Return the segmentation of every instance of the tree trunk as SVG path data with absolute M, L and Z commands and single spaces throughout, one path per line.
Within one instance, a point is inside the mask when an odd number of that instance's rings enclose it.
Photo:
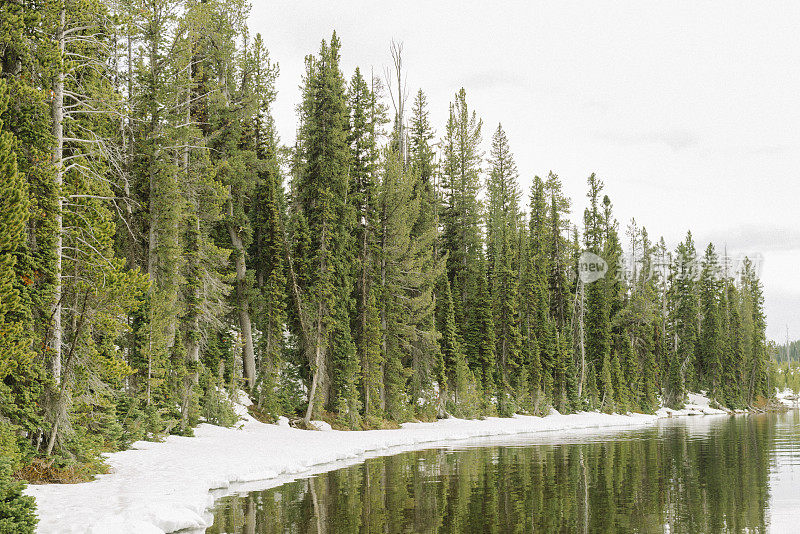
M 243 361 L 244 375 L 249 389 L 254 388 L 255 378 L 255 359 L 253 342 L 251 321 L 246 290 L 246 275 L 245 252 L 241 237 L 233 224 L 229 223 L 228 228 L 235 256 L 237 313 L 244 343 L 243 354 Z
M 63 292 L 62 278 L 63 230 L 63 150 L 64 138 L 63 129 L 64 107 L 64 83 L 63 60 L 65 48 L 65 40 L 64 33 L 66 12 L 62 6 L 59 15 L 59 25 L 56 31 L 56 37 L 59 53 L 59 71 L 54 81 L 51 114 L 53 123 L 52 132 L 54 139 L 52 158 L 55 169 L 54 183 L 56 187 L 57 200 L 55 218 L 55 239 L 54 248 L 55 256 L 52 319 L 51 354 L 51 368 L 54 381 L 57 385 L 61 379 L 62 337 L 62 296 Z
M 359 350 L 361 353 L 361 361 L 362 373 L 369 375 L 368 371 L 370 363 L 367 358 L 366 337 L 368 321 L 367 313 L 368 307 L 368 293 L 369 289 L 368 282 L 368 227 L 365 214 L 365 221 L 363 225 L 361 260 L 360 301 L 361 314 L 360 319 L 360 329 L 361 341 L 359 344 Z M 370 401 L 370 385 L 367 380 L 363 380 L 364 407 L 365 413 L 369 413 Z
M 315 340 L 315 350 L 313 370 L 312 382 L 308 396 L 308 404 L 304 420 L 306 427 L 309 425 L 314 413 L 315 400 L 320 380 L 321 374 L 324 370 L 324 355 L 322 350 L 321 333 L 321 321 L 318 321 L 317 328 L 317 332 Z M 321 319 L 321 310 L 318 315 Z
M 385 410 L 385 383 L 384 370 L 385 362 L 388 361 L 388 340 L 387 329 L 388 325 L 386 305 L 385 300 L 381 306 L 381 326 L 382 348 L 382 356 L 379 376 L 381 377 L 380 384 L 380 405 L 382 410 Z M 387 215 L 385 201 L 383 207 L 381 246 L 381 261 L 380 265 L 381 287 L 381 294 L 386 295 L 386 260 L 387 234 L 388 230 L 386 226 Z
M 186 362 L 190 371 L 185 379 L 183 397 L 181 424 L 181 429 L 185 430 L 188 424 L 192 393 L 197 386 L 199 381 L 198 365 L 200 357 L 200 346 L 199 303 L 201 298 L 198 280 L 190 280 L 190 285 L 193 299 L 189 305 L 186 329 Z M 192 207 L 194 211 L 192 218 L 194 238 L 190 241 L 189 246 L 195 247 L 193 253 L 188 255 L 195 263 L 188 266 L 192 277 L 199 277 L 200 229 L 199 201 L 195 198 Z M 190 169 L 190 139 L 187 139 L 182 156 L 182 162 L 185 179 L 187 184 L 191 184 Z M 185 103 L 186 107 L 185 118 L 187 125 L 191 123 L 191 89 L 187 86 Z M 190 80 L 192 75 L 191 63 L 189 69 Z
M 48 440 L 48 444 L 46 450 L 46 456 L 50 456 L 52 453 L 55 444 L 58 431 L 59 423 L 59 419 L 56 419 L 54 423 L 53 428 L 50 435 Z
M 578 399 L 582 398 L 582 394 L 584 383 L 586 379 L 586 364 L 585 345 L 584 322 L 584 284 L 579 280 L 580 288 L 580 309 L 578 317 L 579 317 L 579 339 L 581 358 L 581 370 L 578 388 Z

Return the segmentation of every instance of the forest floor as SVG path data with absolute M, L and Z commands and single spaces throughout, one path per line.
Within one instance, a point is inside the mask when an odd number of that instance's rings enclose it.
M 108 472 L 90 483 L 30 485 L 25 492 L 36 498 L 40 533 L 145 534 L 171 532 L 183 529 L 202 529 L 210 524 L 209 510 L 215 498 L 210 491 L 256 482 L 260 489 L 277 486 L 300 476 L 329 470 L 368 455 L 382 455 L 429 447 L 439 443 L 476 438 L 542 432 L 631 427 L 650 425 L 660 418 L 673 416 L 724 414 L 728 412 L 711 407 L 708 398 L 690 393 L 689 402 L 683 410 L 660 409 L 655 415 L 631 414 L 623 415 L 588 412 L 565 415 L 554 413 L 545 417 L 523 416 L 477 420 L 447 419 L 429 423 L 405 423 L 398 429 L 362 431 L 337 431 L 320 422 L 321 432 L 290 428 L 285 417 L 276 424 L 261 423 L 248 414 L 246 396 L 236 407 L 241 419 L 232 429 L 202 423 L 195 431 L 195 437 L 170 436 L 164 442 L 135 442 L 131 449 L 107 455 Z

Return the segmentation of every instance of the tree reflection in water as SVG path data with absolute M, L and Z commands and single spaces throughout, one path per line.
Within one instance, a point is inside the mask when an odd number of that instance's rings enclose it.
M 649 429 L 621 433 L 602 441 L 560 444 L 536 443 L 535 435 L 527 445 L 427 450 L 370 459 L 364 463 L 247 495 L 222 498 L 215 510 L 215 524 L 206 532 L 261 534 L 284 532 L 312 533 L 491 532 L 666 532 L 674 533 L 765 532 L 768 522 L 769 482 L 776 418 L 798 416 L 794 414 L 716 418 L 698 430 L 694 421 L 671 421 Z

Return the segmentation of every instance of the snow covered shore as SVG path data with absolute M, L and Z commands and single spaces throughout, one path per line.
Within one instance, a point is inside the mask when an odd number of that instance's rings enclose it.
M 776 395 L 778 402 L 782 404 L 788 408 L 800 408 L 800 395 L 796 394 L 790 389 L 786 389 L 782 391 L 778 391 Z
M 203 513 L 214 503 L 210 490 L 237 484 L 270 479 L 285 479 L 291 475 L 307 472 L 315 466 L 362 457 L 368 453 L 392 452 L 427 447 L 438 443 L 482 437 L 594 428 L 633 427 L 651 424 L 661 417 L 726 413 L 709 407 L 707 399 L 698 395 L 691 397 L 686 409 L 678 411 L 662 409 L 655 415 L 611 415 L 595 413 L 555 414 L 544 417 L 522 416 L 476 420 L 447 419 L 431 423 L 407 423 L 401 429 L 353 432 L 331 431 L 314 432 L 261 423 L 250 417 L 242 407 L 243 420 L 234 428 L 229 429 L 206 424 L 197 427 L 194 438 L 171 436 L 163 443 L 136 442 L 131 450 L 109 454 L 107 462 L 112 472 L 87 483 L 67 485 L 58 484 L 29 486 L 25 492 L 36 497 L 40 520 L 38 533 L 145 534 L 171 532 L 183 529 L 201 529 L 207 526 Z

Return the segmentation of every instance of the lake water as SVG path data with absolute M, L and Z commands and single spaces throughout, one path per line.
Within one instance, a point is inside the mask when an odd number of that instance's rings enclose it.
M 295 533 L 518 532 L 641 532 L 645 533 L 800 532 L 800 411 L 779 414 L 675 418 L 637 430 L 534 434 L 503 440 L 484 441 L 368 459 L 363 463 L 298 480 L 268 490 L 226 497 L 218 501 L 209 534 L 233 533 L 256 534 L 287 532 Z

